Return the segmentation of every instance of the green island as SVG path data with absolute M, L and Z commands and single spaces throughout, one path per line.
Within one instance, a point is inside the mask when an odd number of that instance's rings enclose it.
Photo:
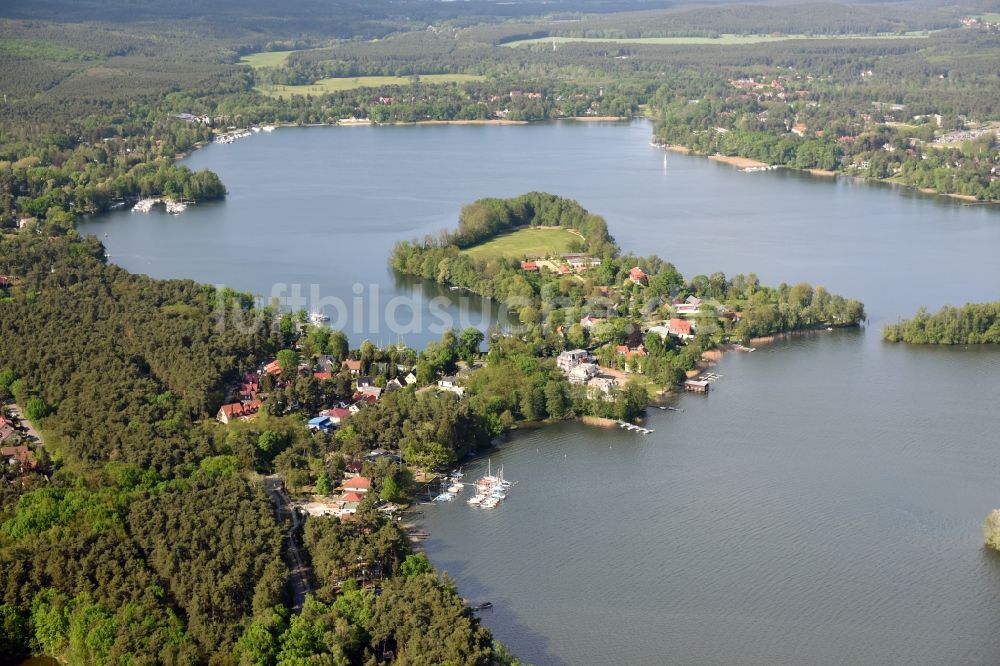
M 912 318 L 885 325 L 882 332 L 883 339 L 890 342 L 904 342 L 914 344 L 958 345 L 979 344 L 1000 344 L 1000 302 L 978 304 L 970 303 L 960 307 L 944 307 L 935 313 L 930 313 L 921 308 Z

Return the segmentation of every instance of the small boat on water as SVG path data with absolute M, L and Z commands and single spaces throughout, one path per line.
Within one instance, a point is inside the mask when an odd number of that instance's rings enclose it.
M 472 505 L 478 505 L 482 503 L 485 498 L 485 496 L 478 494 L 467 500 L 467 504 Z
M 175 201 L 171 199 L 166 199 L 165 204 L 167 212 L 174 215 L 182 213 L 186 210 L 187 204 L 183 202 L 179 201 Z
M 456 483 L 447 487 L 447 491 L 450 493 L 457 493 L 461 492 L 464 488 L 464 484 L 460 483 Z
M 330 321 L 330 317 L 326 315 L 321 312 L 316 311 L 309 314 L 309 321 L 314 324 Z
M 433 501 L 438 502 L 445 502 L 452 501 L 455 497 L 454 493 L 445 492 L 445 493 L 440 494 L 433 499 Z
M 493 607 L 492 602 L 483 602 L 475 606 L 473 610 L 479 611 L 483 610 L 492 609 Z

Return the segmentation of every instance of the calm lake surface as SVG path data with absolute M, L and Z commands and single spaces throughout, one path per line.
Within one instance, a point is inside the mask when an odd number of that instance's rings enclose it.
M 82 226 L 105 241 L 113 261 L 133 271 L 227 285 L 265 297 L 289 295 L 273 285 L 302 284 L 306 309 L 324 308 L 353 338 L 421 346 L 448 323 L 488 325 L 498 313 L 475 298 L 447 306 L 434 300 L 456 294 L 392 276 L 385 259 L 395 241 L 454 226 L 460 205 L 478 198 L 544 190 L 571 197 L 605 218 L 624 251 L 665 256 L 686 274 L 755 272 L 766 283 L 808 281 L 865 302 L 872 322 L 867 330 L 803 336 L 725 358 L 716 370 L 724 376 L 711 395 L 678 397 L 679 412 L 651 410 L 649 436 L 566 424 L 516 435 L 491 461 L 518 483 L 508 500 L 493 511 L 474 510 L 462 502 L 422 508 L 430 559 L 457 579 L 463 596 L 495 603 L 482 619 L 525 660 L 539 664 L 990 664 L 1000 662 L 1000 558 L 982 549 L 981 520 L 1000 503 L 1000 413 L 1000 348 L 923 349 L 882 344 L 877 333 L 881 323 L 929 307 L 1000 298 L 1000 211 L 878 185 L 815 178 L 792 172 L 746 174 L 701 158 L 667 154 L 649 145 L 649 124 L 555 124 L 509 127 L 291 128 L 196 152 L 185 163 L 217 171 L 231 190 L 226 202 L 190 208 L 184 215 L 114 213 Z M 397 325 L 389 326 L 384 305 L 397 296 Z M 308 297 L 313 284 L 320 298 L 343 301 L 346 310 Z

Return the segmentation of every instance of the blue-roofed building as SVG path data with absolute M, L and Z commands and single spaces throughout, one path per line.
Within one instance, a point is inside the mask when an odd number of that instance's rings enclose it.
M 308 425 L 309 429 L 315 431 L 319 430 L 326 432 L 333 430 L 334 426 L 332 419 L 328 416 L 318 416 L 308 420 Z

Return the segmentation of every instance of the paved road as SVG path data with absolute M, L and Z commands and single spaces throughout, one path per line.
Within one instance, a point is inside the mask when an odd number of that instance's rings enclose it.
M 19 406 L 14 403 L 10 403 L 9 408 L 12 416 L 20 422 L 21 427 L 25 430 L 26 434 L 34 446 L 39 447 L 43 447 L 42 439 L 40 435 L 29 420 L 23 416 L 23 412 Z
M 285 536 L 285 554 L 287 562 L 290 568 L 293 603 L 293 611 L 297 613 L 301 611 L 306 596 L 311 590 L 309 579 L 310 568 L 305 565 L 297 539 L 302 519 L 293 507 L 291 499 L 285 490 L 283 482 L 279 476 L 275 475 L 265 476 L 265 488 L 273 504 L 277 521 L 280 525 L 284 525 L 284 517 L 291 516 L 291 528 Z

